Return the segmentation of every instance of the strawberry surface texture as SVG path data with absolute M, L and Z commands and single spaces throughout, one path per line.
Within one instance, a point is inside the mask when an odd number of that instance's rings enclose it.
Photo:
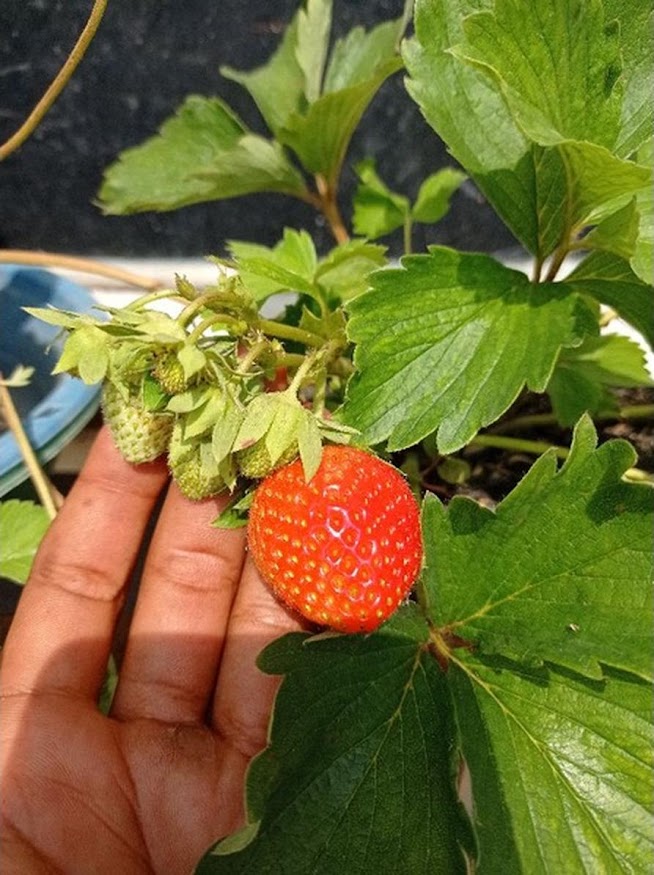
M 261 575 L 281 600 L 315 623 L 348 633 L 373 631 L 393 613 L 406 598 L 420 571 L 422 560 L 422 546 L 418 505 L 406 481 L 397 469 L 364 450 L 345 446 L 326 446 L 323 451 L 320 467 L 311 480 L 307 483 L 300 460 L 281 468 L 262 481 L 255 494 L 248 524 L 249 547 Z

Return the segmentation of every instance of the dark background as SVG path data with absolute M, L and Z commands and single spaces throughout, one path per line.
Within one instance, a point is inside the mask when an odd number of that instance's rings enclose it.
M 309 207 L 279 195 L 257 195 L 189 207 L 164 214 L 147 213 L 128 217 L 104 217 L 93 203 L 105 167 L 124 149 L 152 135 L 189 93 L 222 96 L 256 132 L 266 130 L 246 90 L 218 75 L 221 63 L 248 70 L 262 64 L 277 46 L 284 27 L 297 9 L 297 0 L 111 0 L 94 41 L 67 88 L 29 141 L 0 166 L 0 247 L 45 249 L 63 252 L 128 256 L 192 256 L 223 252 L 223 240 L 236 237 L 273 245 L 285 226 L 309 228 L 323 252 L 332 242 L 321 220 Z M 92 0 L 0 0 L 0 143 L 13 134 L 65 61 L 90 12 Z M 393 189 L 414 197 L 423 177 L 453 161 L 404 90 L 401 72 L 385 84 L 374 100 L 352 142 L 348 164 L 365 156 L 375 157 L 382 176 Z M 413 243 L 418 251 L 431 241 L 484 252 L 513 246 L 513 239 L 469 181 L 455 197 L 450 215 L 436 226 L 417 226 Z M 334 0 L 333 36 L 341 35 L 357 24 L 371 25 L 401 15 L 403 0 Z M 340 202 L 347 217 L 355 182 L 352 170 L 345 169 Z M 401 251 L 398 233 L 390 241 L 393 253 Z

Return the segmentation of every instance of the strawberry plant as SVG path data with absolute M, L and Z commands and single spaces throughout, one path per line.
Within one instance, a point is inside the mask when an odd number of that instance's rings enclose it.
M 213 287 L 195 289 L 186 279 L 95 318 L 56 311 L 37 312 L 69 333 L 58 368 L 105 385 L 105 415 L 127 457 L 137 463 L 167 451 L 172 476 L 191 500 L 230 490 L 234 497 L 216 525 L 249 525 L 252 554 L 275 591 L 317 625 L 313 631 L 283 637 L 259 657 L 262 670 L 285 676 L 276 701 L 268 747 L 251 763 L 247 788 L 248 824 L 207 851 L 197 872 L 613 873 L 647 871 L 654 849 L 651 770 L 652 597 L 651 578 L 652 485 L 628 442 L 597 442 L 597 422 L 624 414 L 616 388 L 652 387 L 641 348 L 633 340 L 600 332 L 603 323 L 618 316 L 652 343 L 652 8 L 639 0 L 561 0 L 523 5 L 507 0 L 417 0 L 413 14 L 329 42 L 331 3 L 309 0 L 297 13 L 271 60 L 257 71 L 222 70 L 250 92 L 271 135 L 256 134 L 219 98 L 190 97 L 152 139 L 125 152 L 107 172 L 99 196 L 106 213 L 175 209 L 193 203 L 266 191 L 300 199 L 316 208 L 334 233 L 335 248 L 319 254 L 308 232 L 285 228 L 277 246 L 229 240 Z M 339 197 L 349 143 L 363 112 L 386 79 L 403 68 L 407 91 L 457 163 L 425 179 L 414 200 L 387 187 L 370 158 L 358 164 L 351 237 Z M 467 175 L 534 260 L 529 276 L 487 255 L 435 245 L 411 255 L 413 224 L 438 222 Z M 488 507 L 466 495 L 474 448 L 505 447 L 540 455 L 519 483 Z M 570 446 L 546 447 L 515 434 L 526 419 L 574 427 Z M 403 227 L 405 256 L 391 268 L 379 238 Z M 295 297 L 275 319 L 262 307 L 282 291 Z M 469 773 L 472 794 L 462 802 L 458 777 Z M 324 627 L 360 634 L 314 634 Z

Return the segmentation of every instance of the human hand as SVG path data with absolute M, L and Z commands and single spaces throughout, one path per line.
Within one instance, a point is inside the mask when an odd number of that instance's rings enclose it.
M 245 554 L 245 530 L 222 530 L 209 527 L 224 500 L 191 503 L 171 484 L 149 548 L 110 717 L 100 714 L 97 703 L 130 572 L 135 562 L 155 503 L 168 478 L 163 461 L 135 467 L 124 462 L 103 430 L 63 508 L 43 543 L 21 598 L 4 650 L 0 681 L 2 701 L 2 870 L 5 875 L 61 872 L 75 874 L 190 873 L 209 844 L 244 824 L 244 774 L 251 757 L 265 745 L 268 719 L 278 680 L 259 673 L 254 658 L 269 641 L 300 626 L 273 598 Z

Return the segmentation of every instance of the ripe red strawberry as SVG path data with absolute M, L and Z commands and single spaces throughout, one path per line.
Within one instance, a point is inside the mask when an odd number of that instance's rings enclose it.
M 326 446 L 316 475 L 307 484 L 300 459 L 278 470 L 265 479 L 257 489 L 251 508 L 248 529 L 249 546 L 260 573 L 280 599 L 312 621 L 345 632 L 371 632 L 390 616 L 407 596 L 421 568 L 422 550 L 418 505 L 404 478 L 395 468 L 363 450 L 346 446 Z

